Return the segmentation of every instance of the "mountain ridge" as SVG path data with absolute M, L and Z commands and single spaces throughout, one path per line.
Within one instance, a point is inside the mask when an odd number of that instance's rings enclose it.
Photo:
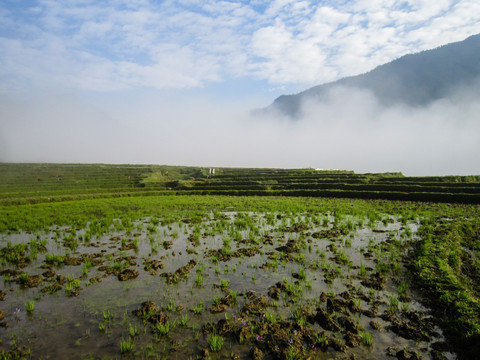
M 292 118 L 298 118 L 301 114 L 302 104 L 307 100 L 321 101 L 325 100 L 331 90 L 336 87 L 341 86 L 352 88 L 370 90 L 382 105 L 389 106 L 402 103 L 414 107 L 426 105 L 434 101 L 449 96 L 457 87 L 473 85 L 480 76 L 480 33 L 469 37 L 462 41 L 451 43 L 432 49 L 406 55 L 387 63 L 378 66 L 372 70 L 363 74 L 342 78 L 338 80 L 316 86 L 293 95 L 282 95 L 275 99 L 273 103 L 261 112 L 280 112 Z

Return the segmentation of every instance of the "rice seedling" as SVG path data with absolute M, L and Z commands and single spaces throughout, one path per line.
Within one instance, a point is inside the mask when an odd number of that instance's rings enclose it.
M 106 330 L 106 326 L 105 322 L 100 322 L 98 325 L 99 331 L 104 332 Z
M 327 338 L 326 334 L 324 333 L 315 333 L 315 340 L 317 344 L 324 344 L 326 342 Z
M 358 272 L 359 277 L 363 278 L 366 277 L 367 273 L 365 266 L 363 263 L 361 263 L 360 268 Z
M 222 348 L 224 341 L 223 337 L 222 337 L 219 335 L 215 334 L 211 334 L 208 338 L 208 343 L 209 347 L 212 352 L 219 352 Z
M 233 301 L 235 301 L 237 297 L 237 292 L 233 290 L 229 290 L 229 294 Z
M 122 339 L 120 342 L 120 350 L 122 354 L 132 352 L 134 349 L 135 345 L 131 339 L 125 340 Z
M 186 314 L 182 315 L 182 316 L 178 322 L 179 326 L 183 327 L 187 327 L 188 325 L 188 314 Z
M 400 296 L 401 296 L 405 295 L 408 289 L 408 285 L 403 281 L 401 281 L 398 286 L 398 292 Z
M 168 321 L 164 323 L 156 323 L 155 328 L 160 335 L 164 336 L 168 336 L 170 332 L 171 328 L 171 325 L 169 321 Z
M 196 276 L 195 280 L 195 284 L 199 287 L 201 287 L 203 284 L 203 275 L 201 273 L 197 273 Z
M 362 332 L 361 335 L 362 339 L 362 343 L 366 346 L 372 346 L 373 342 L 372 335 L 370 333 L 366 332 Z
M 167 307 L 167 311 L 171 311 L 170 312 L 174 310 L 175 308 L 174 300 L 172 299 L 170 299 L 168 304 Z
M 304 267 L 302 265 L 300 268 L 299 266 L 298 273 L 299 279 L 304 280 L 306 279 L 306 271 Z
M 25 306 L 27 313 L 32 313 L 34 309 L 34 305 L 35 305 L 33 300 L 29 301 L 28 300 L 25 304 Z
M 110 310 L 102 310 L 102 314 L 104 321 L 108 321 L 112 318 L 112 314 L 111 314 Z
M 134 336 L 138 335 L 138 330 L 136 326 L 136 325 L 129 324 L 129 333 L 131 337 L 136 337 Z
M 223 279 L 221 279 L 220 282 L 220 288 L 223 290 L 227 289 L 230 285 L 230 284 L 229 280 Z
M 204 304 L 203 299 L 201 302 L 196 305 L 193 306 L 192 309 L 191 309 L 194 314 L 198 315 L 202 313 L 204 306 Z

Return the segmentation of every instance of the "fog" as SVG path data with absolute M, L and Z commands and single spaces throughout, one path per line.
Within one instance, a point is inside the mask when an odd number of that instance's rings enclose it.
M 294 120 L 275 114 L 254 117 L 249 112 L 260 104 L 250 101 L 223 101 L 219 103 L 212 98 L 162 93 L 152 91 L 134 95 L 126 93 L 103 95 L 84 93 L 37 95 L 11 95 L 0 100 L 0 161 L 13 162 L 116 163 L 161 164 L 218 167 L 260 167 L 344 169 L 361 173 L 374 172 L 400 171 L 407 175 L 459 175 L 480 174 L 480 91 L 471 89 L 459 89 L 448 98 L 437 101 L 423 108 L 412 108 L 404 106 L 382 107 L 369 92 L 338 87 L 332 91 L 324 102 L 308 102 L 303 105 L 301 118 Z

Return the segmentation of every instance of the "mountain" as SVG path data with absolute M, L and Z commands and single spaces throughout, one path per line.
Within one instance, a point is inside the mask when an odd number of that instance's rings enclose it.
M 263 112 L 278 111 L 294 118 L 301 116 L 301 105 L 306 100 L 323 101 L 331 89 L 338 86 L 369 90 L 386 106 L 403 103 L 412 106 L 422 106 L 447 96 L 459 87 L 473 85 L 480 77 L 480 33 L 459 42 L 452 43 L 433 49 L 403 56 L 393 61 L 377 67 L 373 70 L 365 74 L 343 78 L 334 82 L 323 84 L 294 95 L 281 95 Z

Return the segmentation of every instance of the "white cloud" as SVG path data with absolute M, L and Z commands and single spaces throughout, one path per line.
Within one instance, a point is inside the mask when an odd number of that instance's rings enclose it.
M 458 41 L 478 31 L 480 16 L 480 4 L 473 0 L 441 0 L 434 2 L 423 0 L 359 0 L 346 2 L 277 0 L 272 2 L 188 1 L 168 1 L 160 2 L 145 0 L 132 2 L 120 0 L 107 2 L 38 0 L 14 9 L 0 6 L 0 78 L 4 92 L 10 88 L 51 87 L 109 90 L 143 87 L 162 88 L 187 88 L 201 86 L 211 81 L 220 81 L 240 77 L 250 77 L 267 80 L 275 85 L 302 84 L 308 86 L 367 71 L 378 65 L 405 54 L 434 47 L 449 42 Z

